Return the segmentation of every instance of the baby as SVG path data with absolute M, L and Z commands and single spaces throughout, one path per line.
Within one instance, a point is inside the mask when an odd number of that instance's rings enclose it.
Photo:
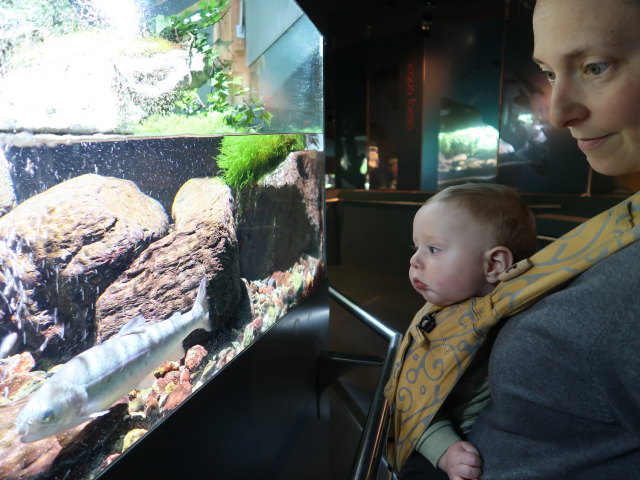
M 512 264 L 532 255 L 536 249 L 536 232 L 534 215 L 514 189 L 499 184 L 465 184 L 450 187 L 431 197 L 419 210 L 415 216 L 413 226 L 413 239 L 415 251 L 410 261 L 409 277 L 414 288 L 426 301 L 439 306 L 451 305 L 473 297 L 480 297 L 489 294 L 499 282 L 499 275 Z M 473 424 L 478 413 L 489 401 L 487 374 L 488 358 L 491 342 L 487 342 L 416 445 L 416 450 L 435 466 L 446 472 L 451 480 L 475 479 L 480 476 L 482 463 L 478 450 L 470 443 L 463 440 Z

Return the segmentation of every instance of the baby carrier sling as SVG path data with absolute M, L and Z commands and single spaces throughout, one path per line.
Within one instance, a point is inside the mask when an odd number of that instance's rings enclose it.
M 640 192 L 580 225 L 529 258 L 514 264 L 500 275 L 501 281 L 491 293 L 484 297 L 475 297 L 460 303 L 444 307 L 438 307 L 428 303 L 416 314 L 402 341 L 384 394 L 391 406 L 391 421 L 387 447 L 387 457 L 390 467 L 399 471 L 447 397 L 475 356 L 491 328 L 504 318 L 518 313 L 603 259 L 637 240 L 640 236 Z

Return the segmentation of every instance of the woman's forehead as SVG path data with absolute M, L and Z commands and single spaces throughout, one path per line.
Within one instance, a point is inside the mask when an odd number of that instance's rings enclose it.
M 570 58 L 612 50 L 632 48 L 636 51 L 640 44 L 640 3 L 634 4 L 626 0 L 609 0 L 605 2 L 598 0 L 538 0 L 533 18 L 534 40 L 534 60 L 540 63 L 545 63 L 545 57 L 552 55 Z

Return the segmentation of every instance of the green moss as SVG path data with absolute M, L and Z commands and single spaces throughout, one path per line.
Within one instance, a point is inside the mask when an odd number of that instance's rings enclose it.
M 169 132 L 172 135 L 211 135 L 223 133 L 234 133 L 247 131 L 247 129 L 240 129 L 229 125 L 225 120 L 222 114 L 211 112 L 206 115 L 195 115 L 173 114 L 174 113 L 152 115 L 139 124 L 132 127 L 131 130 L 135 135 L 144 135 L 148 136 L 159 135 L 165 135 Z
M 247 136 L 227 136 L 222 140 L 219 154 L 217 158 L 217 163 L 222 172 L 222 177 L 231 188 L 237 190 L 248 184 L 256 183 L 264 176 L 274 170 L 287 156 L 291 152 L 305 149 L 304 139 L 303 135 L 249 135 Z
M 148 36 L 135 39 L 129 46 L 127 51 L 120 52 L 129 56 L 150 56 L 159 53 L 164 53 L 181 48 L 180 46 L 165 39 L 152 36 Z

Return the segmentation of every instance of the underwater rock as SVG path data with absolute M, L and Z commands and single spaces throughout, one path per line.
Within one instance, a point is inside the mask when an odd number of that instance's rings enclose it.
M 185 357 L 184 363 L 187 368 L 191 371 L 193 371 L 200 366 L 204 358 L 208 353 L 204 347 L 200 345 L 195 345 L 189 349 Z
M 37 389 L 46 379 L 45 373 L 41 371 L 35 371 L 37 372 L 21 373 L 13 375 L 0 382 L 0 396 L 11 401 L 15 401 L 25 397 Z
M 320 207 L 322 200 L 320 187 L 324 184 L 319 180 L 323 178 L 322 165 L 322 159 L 319 152 L 315 150 L 306 150 L 308 151 L 292 152 L 285 161 L 279 165 L 277 169 L 262 179 L 259 184 L 264 186 L 279 187 L 285 187 L 293 184 L 299 191 L 302 195 L 306 213 L 312 224 L 319 230 L 322 221 L 321 214 L 322 209 Z
M 57 441 L 62 448 L 47 474 L 46 478 L 87 478 L 90 471 L 99 464 L 99 458 L 107 455 L 113 452 L 110 447 L 127 432 L 127 403 L 116 403 L 110 408 L 108 413 L 71 429 L 42 441 L 51 440 Z M 73 475 L 69 475 L 69 465 L 74 465 Z
M 16 54 L 11 60 L 11 69 L 0 77 L 0 131 L 13 132 L 27 130 L 38 133 L 64 133 L 81 134 L 104 133 L 127 133 L 128 128 L 152 113 L 158 113 L 174 100 L 179 91 L 192 86 L 194 77 L 200 78 L 204 65 L 202 56 L 186 47 L 157 38 L 114 35 L 111 31 L 96 30 L 48 37 L 40 44 L 32 44 L 27 52 Z
M 160 395 L 167 394 L 167 395 L 174 391 L 177 386 L 179 382 L 180 373 L 176 370 L 171 372 L 164 377 L 158 379 L 154 382 L 153 389 L 157 391 Z
M 140 315 L 153 323 L 166 319 L 176 312 L 185 312 L 192 307 L 199 281 L 203 276 L 207 277 L 211 316 L 214 330 L 223 327 L 242 300 L 239 269 L 238 250 L 233 217 L 233 199 L 229 189 L 220 179 L 208 178 L 188 181 L 177 194 L 172 211 L 176 222 L 174 230 L 163 238 L 149 245 L 119 278 L 114 281 L 98 299 L 96 305 L 96 322 L 99 341 L 103 341 L 118 332 L 126 322 Z
M 114 453 L 106 457 L 100 465 L 99 470 L 103 470 L 104 469 L 113 463 L 121 454 L 119 453 Z
M 190 382 L 180 382 L 176 387 L 168 396 L 163 406 L 163 412 L 167 413 L 173 410 L 177 407 L 187 399 L 191 393 L 192 389 Z
M 185 383 L 189 383 L 191 380 L 191 374 L 189 369 L 185 367 L 184 367 L 180 369 L 179 382 L 180 384 Z
M 18 438 L 11 435 L 10 431 L 15 430 L 13 423 L 15 416 L 6 415 L 4 411 L 0 419 L 0 477 L 4 480 L 19 480 L 36 477 L 41 474 L 50 470 L 53 463 L 60 453 L 62 448 L 55 437 L 41 440 L 37 442 L 27 444 L 20 442 Z
M 159 406 L 159 398 L 160 396 L 158 392 L 152 389 L 151 390 L 145 400 L 145 404 L 144 413 L 149 416 L 159 411 L 160 407 Z
M 109 413 L 90 422 L 82 424 L 59 435 L 48 437 L 32 443 L 22 443 L 18 438 L 15 427 L 16 418 L 21 408 L 24 404 L 20 402 L 2 406 L 2 413 L 0 417 L 0 478 L 4 480 L 21 480 L 29 478 L 41 478 L 40 475 L 48 474 L 47 478 L 65 478 L 63 472 L 68 469 L 70 464 L 74 464 L 78 467 L 89 465 L 88 458 L 93 449 L 117 433 L 118 424 L 114 419 L 122 418 L 126 412 L 126 405 L 122 404 L 112 407 Z M 96 442 L 97 437 L 100 441 Z
M 128 410 L 128 414 L 133 417 L 142 412 L 143 412 L 145 405 L 145 400 L 140 390 L 135 390 L 130 393 L 129 397 Z M 142 415 L 137 415 L 144 417 Z
M 232 347 L 227 347 L 219 352 L 216 357 L 215 371 L 218 371 L 230 362 L 236 356 L 238 352 Z
M 197 229 L 200 223 L 209 221 L 213 219 L 228 230 L 227 234 L 235 240 L 236 233 L 235 228 L 233 198 L 228 186 L 219 178 L 193 178 L 184 183 L 176 195 L 171 210 L 171 215 L 174 221 L 174 227 L 176 231 L 192 231 Z
M 22 373 L 28 373 L 35 365 L 35 361 L 30 353 L 26 352 L 0 360 L 0 381 L 10 376 Z
M 167 375 L 168 373 L 179 370 L 181 364 L 177 361 L 167 361 L 161 366 L 155 370 L 154 369 L 153 375 L 157 378 L 161 378 Z
M 87 174 L 68 180 L 26 200 L 0 219 L 0 289 L 4 295 L 0 299 L 0 330 L 21 330 L 27 346 L 36 354 L 46 347 L 48 355 L 55 355 L 58 348 L 62 347 L 67 358 L 84 349 L 92 339 L 93 325 L 93 305 L 98 293 L 113 281 L 128 265 L 136 254 L 149 243 L 163 235 L 169 226 L 167 216 L 159 203 L 140 192 L 132 181 Z
M 315 254 L 323 248 L 319 243 L 321 236 L 318 232 L 322 229 L 321 209 L 322 191 L 317 186 L 322 185 L 323 169 L 322 159 L 317 151 L 292 152 L 283 163 L 273 172 L 261 179 L 258 185 L 253 185 L 241 190 L 238 194 L 238 241 L 243 254 L 241 258 L 241 270 L 244 277 L 252 280 L 268 277 L 273 271 L 289 269 L 299 258 L 301 253 Z
M 128 431 L 124 438 L 122 450 L 123 453 L 147 433 L 147 429 L 138 428 Z

